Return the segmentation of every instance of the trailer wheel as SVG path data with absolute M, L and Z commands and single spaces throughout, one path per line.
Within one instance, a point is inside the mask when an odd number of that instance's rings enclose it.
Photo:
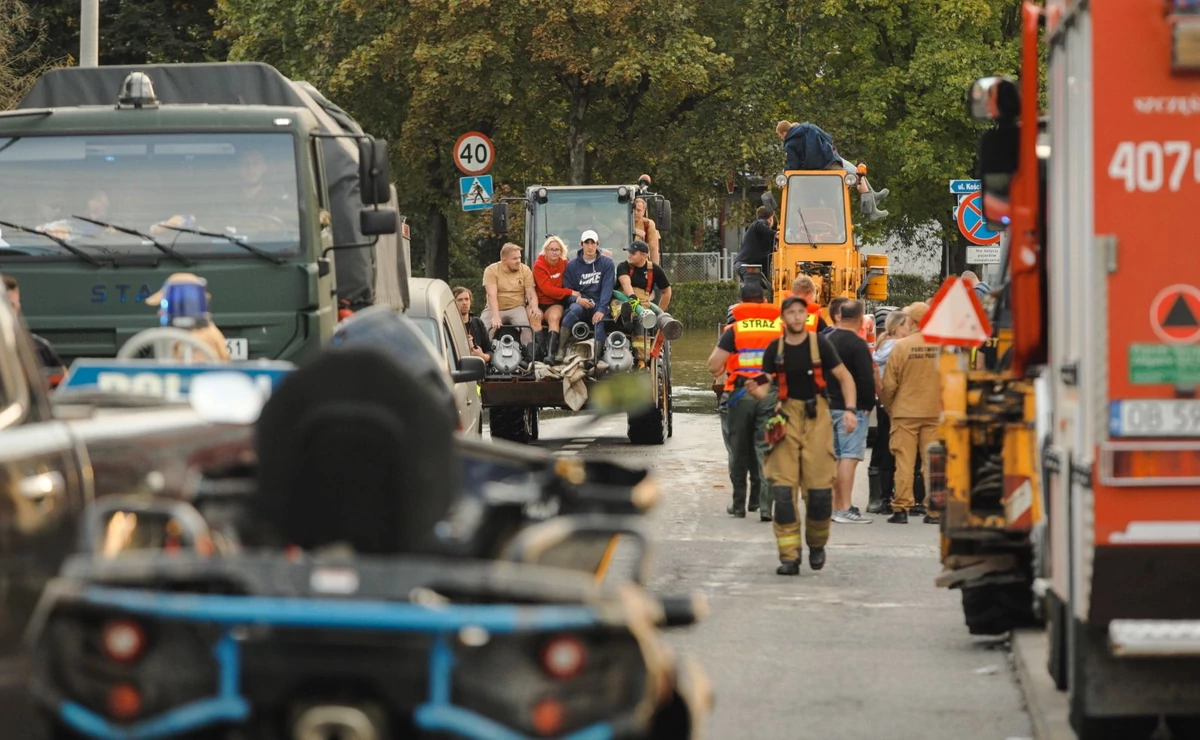
M 538 409 L 515 406 L 497 406 L 489 409 L 489 424 L 492 437 L 520 443 L 528 443 L 537 439 L 538 435 Z
M 1003 634 L 1020 627 L 1033 626 L 1036 622 L 1033 611 L 1033 596 L 1030 582 L 989 584 L 962 588 L 962 605 L 966 626 L 972 635 L 994 635 Z
M 628 419 L 627 435 L 631 444 L 644 445 L 662 445 L 671 434 L 670 385 L 669 378 L 665 376 L 663 365 L 658 363 L 656 373 L 656 400 L 655 407 L 639 415 L 630 415 Z

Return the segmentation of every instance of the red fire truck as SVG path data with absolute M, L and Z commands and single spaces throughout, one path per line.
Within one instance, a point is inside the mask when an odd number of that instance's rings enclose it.
M 1148 738 L 1163 721 L 1177 738 L 1200 738 L 1200 252 L 1193 217 L 1200 208 L 1200 0 L 1047 0 L 1046 7 L 1024 4 L 1021 79 L 987 78 L 974 84 L 970 103 L 974 117 L 996 122 L 980 141 L 979 158 L 986 216 L 1009 232 L 1007 302 L 1012 312 L 1012 372 L 1047 378 L 1048 397 L 1037 401 L 1051 416 L 1040 472 L 1048 525 L 1034 541 L 1051 649 L 1049 671 L 1069 695 L 1072 724 L 1081 740 Z M 1048 110 L 1039 116 L 1039 80 L 1044 52 Z

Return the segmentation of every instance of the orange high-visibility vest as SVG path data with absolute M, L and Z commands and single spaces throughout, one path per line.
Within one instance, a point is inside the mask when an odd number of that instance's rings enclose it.
M 772 304 L 760 303 L 739 303 L 732 308 L 734 337 L 736 350 L 726 361 L 726 372 L 725 391 L 735 390 L 737 377 L 753 377 L 761 373 L 763 353 L 768 346 L 782 335 L 782 326 L 779 307 Z
M 806 329 L 814 334 L 818 332 L 818 328 L 821 315 L 821 307 L 815 301 L 808 304 L 808 313 L 806 321 Z

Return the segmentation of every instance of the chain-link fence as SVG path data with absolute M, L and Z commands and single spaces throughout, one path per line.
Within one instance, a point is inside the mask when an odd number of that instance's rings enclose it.
M 661 258 L 661 266 L 671 282 L 717 282 L 731 279 L 732 272 L 731 255 L 714 252 L 691 252 L 687 253 L 662 253 Z

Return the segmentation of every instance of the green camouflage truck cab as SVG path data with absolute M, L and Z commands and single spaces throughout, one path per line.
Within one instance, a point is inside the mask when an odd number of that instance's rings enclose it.
M 146 303 L 172 272 L 190 272 L 207 279 L 215 324 L 227 335 L 233 360 L 265 358 L 302 362 L 332 336 L 340 305 L 356 310 L 376 302 L 377 271 L 406 275 L 406 255 L 394 245 L 400 225 L 393 208 L 395 196 L 387 181 L 386 142 L 377 142 L 310 86 L 289 80 L 270 67 L 258 64 L 202 64 L 58 69 L 41 78 L 15 111 L 0 114 L 0 269 L 20 281 L 29 328 L 51 342 L 67 362 L 79 357 L 112 357 L 131 336 L 158 323 L 158 306 Z M 384 239 L 391 263 L 375 265 Z

